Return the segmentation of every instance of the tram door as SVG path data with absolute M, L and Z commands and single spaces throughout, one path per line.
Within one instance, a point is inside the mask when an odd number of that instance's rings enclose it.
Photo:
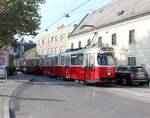
M 66 78 L 70 78 L 70 60 L 69 56 L 66 56 L 66 60 L 65 67 Z
M 51 67 L 50 72 L 53 77 L 54 75 L 54 58 L 52 56 L 51 61 Z
M 95 74 L 95 55 L 93 54 L 85 54 L 85 80 L 94 80 Z

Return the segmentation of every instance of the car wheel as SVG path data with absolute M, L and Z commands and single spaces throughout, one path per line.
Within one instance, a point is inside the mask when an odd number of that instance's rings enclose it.
M 122 84 L 125 85 L 127 85 L 127 81 L 126 78 L 123 78 L 122 80 Z

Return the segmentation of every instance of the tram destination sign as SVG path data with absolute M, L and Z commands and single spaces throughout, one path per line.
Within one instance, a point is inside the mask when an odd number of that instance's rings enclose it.
M 113 48 L 111 47 L 104 47 L 100 50 L 105 51 L 113 51 Z

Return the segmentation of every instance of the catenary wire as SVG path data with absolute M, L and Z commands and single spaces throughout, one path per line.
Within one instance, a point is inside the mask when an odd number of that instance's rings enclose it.
M 68 15 L 73 12 L 77 10 L 92 0 L 87 0 L 87 1 L 81 4 L 75 8 L 71 10 L 68 12 L 66 12 L 68 13 L 64 15 L 59 18 L 55 21 L 49 25 L 43 30 L 39 33 L 41 33 L 48 30 L 48 28 L 49 28 L 57 23 L 65 17 L 67 16 L 65 15 Z

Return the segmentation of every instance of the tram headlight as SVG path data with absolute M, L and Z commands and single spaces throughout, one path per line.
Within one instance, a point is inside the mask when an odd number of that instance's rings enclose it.
M 107 75 L 111 75 L 110 71 L 109 73 L 108 71 Z

